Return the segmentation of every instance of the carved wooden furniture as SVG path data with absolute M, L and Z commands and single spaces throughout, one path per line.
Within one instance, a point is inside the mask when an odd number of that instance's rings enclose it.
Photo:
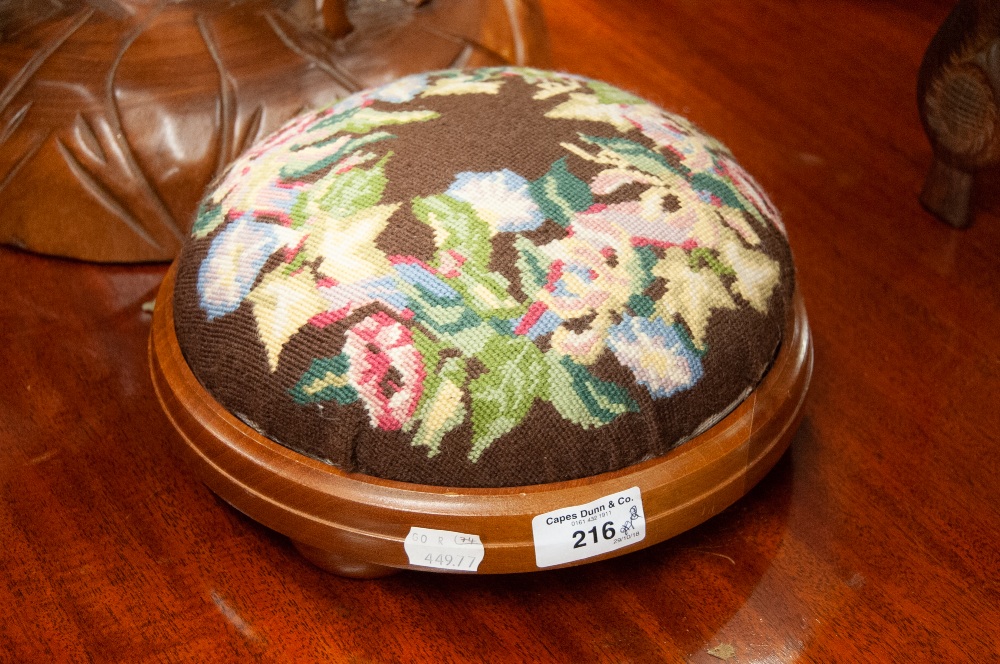
M 779 213 L 726 147 L 685 119 L 601 81 L 536 69 L 495 67 L 411 75 L 296 118 L 238 158 L 204 199 L 188 241 L 160 290 L 150 350 L 156 392 L 206 483 L 239 510 L 289 536 L 310 560 L 345 575 L 377 576 L 403 567 L 502 573 L 580 564 L 649 546 L 703 521 L 741 497 L 776 462 L 794 432 L 811 372 L 811 341 L 801 300 L 795 297 L 794 266 Z M 441 540 L 431 551 L 422 537 Z
M 436 0 L 420 3 L 397 0 L 271 0 L 155 2 L 151 0 L 55 0 L 37 3 L 8 0 L 0 4 L 0 166 L 0 242 L 33 251 L 94 261 L 161 261 L 173 258 L 189 228 L 194 210 L 208 183 L 249 144 L 304 108 L 321 106 L 346 93 L 408 73 L 452 66 L 545 63 L 547 56 L 543 23 L 533 0 Z
M 1000 4 L 991 0 L 962 0 L 955 7 L 932 40 L 923 59 L 918 80 L 918 98 L 921 118 L 934 150 L 934 160 L 924 186 L 920 200 L 926 208 L 950 225 L 961 228 L 971 224 L 975 172 L 1000 163 Z

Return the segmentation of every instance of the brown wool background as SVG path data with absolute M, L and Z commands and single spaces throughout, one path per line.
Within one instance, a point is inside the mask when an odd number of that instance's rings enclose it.
M 444 437 L 438 455 L 428 459 L 426 448 L 410 446 L 411 434 L 372 428 L 361 401 L 343 407 L 335 403 L 297 405 L 288 394 L 314 358 L 337 355 L 343 346 L 345 330 L 382 307 L 376 304 L 361 308 L 347 318 L 320 330 L 307 324 L 284 346 L 276 372 L 271 374 L 248 300 L 235 311 L 209 323 L 199 304 L 197 273 L 219 228 L 205 238 L 190 240 L 179 257 L 175 296 L 175 324 L 182 353 L 198 379 L 222 406 L 269 438 L 289 448 L 351 472 L 407 482 L 460 487 L 517 486 L 574 479 L 619 469 L 664 453 L 691 436 L 708 419 L 722 415 L 749 388 L 757 384 L 773 360 L 779 346 L 795 280 L 788 243 L 776 228 L 755 223 L 764 251 L 781 264 L 781 281 L 772 295 L 766 317 L 738 299 L 738 310 L 715 310 L 710 319 L 703 377 L 690 389 L 656 401 L 606 349 L 591 370 L 597 377 L 626 386 L 641 412 L 623 414 L 608 425 L 588 430 L 563 419 L 551 404 L 538 400 L 520 426 L 495 441 L 474 464 L 468 460 L 471 418 Z M 625 137 L 656 151 L 656 145 L 636 130 L 624 135 L 607 123 L 543 118 L 543 114 L 566 99 L 564 94 L 540 102 L 530 99 L 536 89 L 515 76 L 505 80 L 499 95 L 475 94 L 418 98 L 407 104 L 374 103 L 379 110 L 430 109 L 442 114 L 437 120 L 390 127 L 397 138 L 374 146 L 374 151 L 395 153 L 386 166 L 385 202 L 403 202 L 375 244 L 388 255 L 408 254 L 429 262 L 435 249 L 431 229 L 414 217 L 407 203 L 412 197 L 444 193 L 460 171 L 486 172 L 508 168 L 532 181 L 545 174 L 554 161 L 568 155 L 569 170 L 587 182 L 600 168 L 567 152 L 559 143 L 577 141 L 578 131 L 594 136 Z M 495 238 L 491 267 L 518 284 L 512 233 Z M 548 221 L 540 229 L 523 234 L 539 244 L 566 235 L 560 226 Z M 596 200 L 606 203 L 635 198 L 637 191 L 628 187 Z M 273 256 L 257 279 L 281 263 Z M 514 285 L 511 292 L 520 299 L 525 295 Z M 538 340 L 544 349 L 547 336 Z

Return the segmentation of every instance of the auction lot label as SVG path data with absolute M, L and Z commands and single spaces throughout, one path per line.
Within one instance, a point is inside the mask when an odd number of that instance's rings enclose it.
M 537 567 L 542 568 L 577 561 L 596 556 L 634 544 L 643 540 L 645 536 L 645 521 L 640 489 L 634 487 L 606 496 L 586 504 L 563 508 L 536 516 L 532 520 L 533 537 Z

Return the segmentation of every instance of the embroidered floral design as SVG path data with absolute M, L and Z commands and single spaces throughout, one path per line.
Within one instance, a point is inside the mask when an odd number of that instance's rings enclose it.
M 468 422 L 468 459 L 474 462 L 498 439 L 518 426 L 538 401 L 548 402 L 563 418 L 585 429 L 605 426 L 627 412 L 638 412 L 637 389 L 664 400 L 697 384 L 703 376 L 712 313 L 747 306 L 765 314 L 780 277 L 779 264 L 762 249 L 761 232 L 781 222 L 773 205 L 722 145 L 685 121 L 610 85 L 572 76 L 526 69 L 496 68 L 410 76 L 295 120 L 235 163 L 203 205 L 193 232 L 211 241 L 196 282 L 202 309 L 211 322 L 249 301 L 272 373 L 281 365 L 283 349 L 306 326 L 321 328 L 347 320 L 342 349 L 314 359 L 289 394 L 296 403 L 362 404 L 372 427 L 410 434 L 412 444 L 436 456 L 446 435 Z M 440 115 L 421 106 L 422 100 L 450 95 L 498 95 L 513 76 L 534 87 L 533 100 L 544 105 L 546 121 L 570 120 L 610 125 L 618 135 L 577 134 L 542 176 L 532 180 L 513 169 L 457 172 L 448 188 L 406 200 L 386 199 L 395 125 L 436 122 Z M 403 209 L 430 229 L 435 248 L 431 256 L 386 255 L 376 241 Z M 602 357 L 613 358 L 636 379 L 632 387 L 599 378 L 594 368 Z M 496 241 L 514 250 L 514 270 L 501 273 L 494 264 Z M 535 235 L 546 223 L 557 232 Z M 639 134 L 656 147 L 636 141 Z
M 545 220 L 537 204 L 531 197 L 529 190 L 530 183 L 523 177 L 506 168 L 500 171 L 485 173 L 463 172 L 456 175 L 454 182 L 445 193 L 455 200 L 466 202 L 471 205 L 479 217 L 488 223 L 492 232 L 515 232 L 535 229 Z
M 398 430 L 413 414 L 422 394 L 426 375 L 421 355 L 415 346 L 410 330 L 382 312 L 377 312 L 347 330 L 343 353 L 348 360 L 347 383 L 357 391 L 369 414 L 371 424 L 385 430 Z
M 211 244 L 208 255 L 199 270 L 199 285 L 201 293 L 201 303 L 210 320 L 234 311 L 248 295 L 262 267 L 274 252 L 295 237 L 285 228 L 278 225 L 262 223 L 248 220 L 246 215 L 242 215 L 216 236 Z
M 669 326 L 660 316 L 652 319 L 625 314 L 623 321 L 610 330 L 609 345 L 620 362 L 631 369 L 637 381 L 647 387 L 654 398 L 665 398 L 690 387 L 702 377 L 703 372 L 700 359 L 682 327 L 675 323 Z

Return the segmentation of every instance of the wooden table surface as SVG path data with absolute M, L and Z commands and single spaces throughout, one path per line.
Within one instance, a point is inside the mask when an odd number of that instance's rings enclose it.
M 545 0 L 555 66 L 608 80 L 685 114 L 725 141 L 784 211 L 815 336 L 815 371 L 802 428 L 772 474 L 735 506 L 691 532 L 639 553 L 571 569 L 508 577 L 471 577 L 408 572 L 379 581 L 346 580 L 321 572 L 300 558 L 287 541 L 230 509 L 193 478 L 178 456 L 178 440 L 154 399 L 145 357 L 149 320 L 140 305 L 151 298 L 165 267 L 95 266 L 2 250 L 0 256 L 0 662 L 136 661 L 402 661 L 716 661 L 732 646 L 733 662 L 997 661 L 1000 636 L 1000 175 L 985 180 L 974 227 L 954 231 L 923 213 L 916 198 L 931 155 L 915 110 L 915 76 L 924 47 L 952 4 L 927 0 L 669 1 Z

